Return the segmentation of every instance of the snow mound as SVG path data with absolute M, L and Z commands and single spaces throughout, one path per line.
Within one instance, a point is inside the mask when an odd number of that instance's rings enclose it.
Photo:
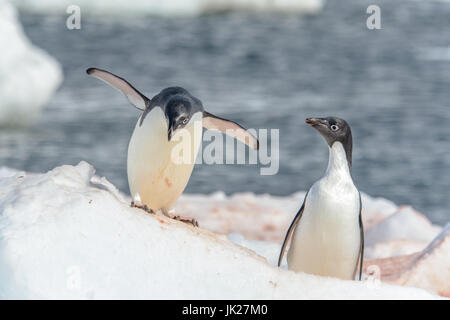
M 210 195 L 186 194 L 181 197 L 175 205 L 175 210 L 183 215 L 195 217 L 200 222 L 202 227 L 215 232 L 225 234 L 236 233 L 244 235 L 247 239 L 268 241 L 281 243 L 284 237 L 284 233 L 300 206 L 305 195 L 303 191 L 287 197 L 279 197 L 268 195 L 256 195 L 252 193 L 240 193 L 227 197 L 224 193 L 218 192 Z
M 392 202 L 382 198 L 373 198 L 366 194 L 362 193 L 362 212 L 365 231 L 366 242 L 364 258 L 366 270 L 362 276 L 373 280 L 380 279 L 386 282 L 420 287 L 444 296 L 449 296 L 450 289 L 444 286 L 450 284 L 450 276 L 445 272 L 433 273 L 441 268 L 449 271 L 450 263 L 449 258 L 444 254 L 435 254 L 433 259 L 428 259 L 418 267 L 410 261 L 412 257 L 427 252 L 429 243 L 439 238 L 442 227 L 434 225 L 422 214 L 407 206 L 399 207 Z M 303 200 L 305 193 L 299 192 L 287 197 L 276 197 L 268 195 L 258 195 L 250 193 L 244 193 L 227 196 L 222 193 L 216 193 L 209 195 L 183 195 L 176 205 L 176 211 L 183 215 L 194 217 L 198 220 L 201 226 L 217 233 L 228 234 L 229 239 L 239 245 L 249 248 L 265 258 L 272 266 L 276 266 L 282 241 L 287 229 Z M 409 274 L 411 280 L 398 280 L 405 278 L 405 274 Z M 281 268 L 287 268 L 285 258 Z
M 40 49 L 32 45 L 26 37 L 18 20 L 16 10 L 6 1 L 0 0 L 0 114 L 0 127 L 26 126 L 32 123 L 40 113 L 41 109 L 48 101 L 61 82 L 62 78 L 62 73 L 61 68 L 56 60 Z
M 450 297 L 450 224 L 448 224 L 439 235 L 413 260 L 412 265 L 408 271 L 400 276 L 400 280 L 395 282 L 404 285 L 413 286 L 423 288 L 446 297 Z
M 245 237 L 241 235 L 236 233 L 228 234 L 228 238 L 234 243 L 241 246 L 249 249 L 253 251 L 257 254 L 265 258 L 268 263 L 273 266 L 277 266 L 279 253 L 280 253 L 280 245 L 276 243 L 264 241 L 249 240 L 245 238 Z M 287 269 L 286 262 L 281 267 Z
M 298 192 L 288 197 L 279 197 L 268 195 L 258 195 L 251 193 L 241 193 L 228 196 L 219 192 L 209 195 L 193 195 L 189 194 L 183 195 L 175 205 L 175 210 L 183 215 L 195 217 L 205 228 L 215 232 L 224 234 L 237 233 L 243 235 L 247 239 L 281 243 L 289 226 L 304 200 L 305 192 Z M 366 194 L 362 193 L 362 214 L 366 237 L 366 244 L 370 246 L 382 242 L 401 239 L 407 239 L 423 242 L 423 247 L 437 235 L 441 228 L 431 224 L 426 217 L 409 207 L 398 207 L 391 201 L 381 198 L 373 198 Z
M 0 298 L 42 299 L 55 298 L 94 299 L 110 298 L 207 299 L 263 299 L 338 298 L 428 299 L 438 297 L 420 289 L 396 286 L 380 283 L 349 281 L 315 276 L 283 270 L 271 266 L 263 258 L 252 251 L 234 244 L 224 236 L 168 219 L 158 214 L 150 215 L 123 202 L 106 180 L 95 177 L 93 167 L 82 161 L 79 165 L 58 167 L 44 174 L 25 174 L 18 172 L 0 175 Z
M 421 241 L 427 243 L 429 242 L 439 234 L 441 227 L 433 226 L 425 216 L 408 206 L 403 206 L 395 213 L 369 229 L 365 234 L 365 243 L 370 246 L 380 242 L 409 239 L 407 240 Z
M 375 269 L 382 280 L 390 283 L 411 286 L 419 287 L 446 297 L 450 297 L 450 224 L 448 224 L 428 246 L 420 252 L 407 255 L 394 256 L 388 258 L 365 261 L 366 273 L 369 267 L 376 267 Z
M 400 240 L 396 240 L 381 242 L 376 243 L 371 246 L 367 246 L 365 249 L 364 255 L 366 259 L 375 259 L 386 258 L 394 256 L 407 255 L 419 252 L 428 246 L 428 242 L 411 240 L 407 239 L 402 239 Z
M 18 174 L 25 175 L 25 172 L 10 168 L 6 167 L 0 167 L 0 178 L 4 178 L 16 175 Z
M 324 0 L 273 0 L 269 1 L 259 0 L 192 0 L 188 1 L 182 0 L 167 0 L 165 1 L 153 0 L 144 1 L 140 0 L 116 1 L 102 0 L 79 0 L 75 3 L 70 0 L 44 0 L 40 1 L 28 0 L 13 0 L 11 1 L 21 9 L 28 10 L 45 14 L 54 13 L 64 14 L 69 6 L 75 4 L 79 6 L 82 14 L 86 13 L 98 15 L 108 15 L 115 16 L 134 15 L 138 16 L 149 15 L 176 16 L 186 15 L 191 16 L 214 12 L 231 11 L 274 11 L 292 13 L 292 12 L 307 13 L 315 13 L 322 9 Z

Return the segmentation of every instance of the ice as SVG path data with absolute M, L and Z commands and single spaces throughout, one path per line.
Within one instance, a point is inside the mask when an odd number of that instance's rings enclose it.
M 249 240 L 245 238 L 241 235 L 236 233 L 228 234 L 228 237 L 232 242 L 236 244 L 247 248 L 253 251 L 259 255 L 265 258 L 268 263 L 273 266 L 277 266 L 280 249 L 280 245 L 276 243 L 264 241 Z M 282 267 L 286 267 L 283 264 Z
M 446 297 L 450 297 L 450 224 L 448 224 L 425 249 L 416 253 L 394 256 L 382 259 L 369 260 L 365 262 L 365 267 L 375 267 L 381 279 L 386 282 L 408 286 L 412 286 L 419 287 Z
M 280 243 L 284 237 L 284 233 L 296 213 L 300 207 L 305 195 L 303 191 L 287 197 L 279 197 L 268 195 L 256 195 L 252 193 L 242 193 L 233 195 L 228 197 L 221 193 L 217 193 L 210 195 L 183 195 L 175 205 L 175 210 L 182 215 L 195 217 L 201 224 L 205 228 L 215 232 L 224 234 L 237 233 L 244 235 L 247 239 L 271 241 Z
M 365 232 L 365 243 L 369 246 L 381 242 L 406 239 L 425 242 L 427 243 L 437 236 L 441 229 L 440 227 L 432 225 L 425 216 L 408 206 L 400 207 L 397 212 L 382 221 Z
M 195 217 L 203 226 L 212 231 L 225 234 L 236 233 L 244 235 L 247 239 L 262 240 L 281 243 L 284 238 L 285 233 L 293 218 L 300 208 L 305 196 L 305 192 L 301 191 L 286 197 L 279 197 L 268 195 L 258 195 L 251 193 L 241 193 L 227 197 L 222 193 L 217 193 L 210 195 L 183 195 L 175 205 L 175 209 L 183 215 Z M 366 231 L 376 224 L 397 212 L 399 208 L 391 201 L 381 198 L 373 198 L 361 192 L 363 206 L 362 215 Z
M 432 242 L 428 247 L 415 258 L 411 267 L 406 273 L 400 275 L 400 281 L 396 281 L 396 283 L 424 288 L 443 296 L 450 297 L 450 224 L 448 224 L 442 231 Z
M 363 218 L 364 226 L 366 229 L 370 228 L 378 223 L 396 212 L 399 208 L 393 202 L 383 198 L 374 198 L 362 192 L 361 193 Z
M 382 258 L 386 258 L 394 256 L 407 255 L 418 252 L 424 249 L 428 244 L 428 242 L 420 241 L 405 239 L 395 240 L 383 242 L 376 243 L 371 246 L 366 246 L 365 251 L 365 258 L 372 259 Z
M 394 299 L 427 299 L 438 297 L 423 290 L 380 283 L 349 281 L 321 277 L 279 269 L 267 263 L 265 258 L 244 247 L 232 243 L 226 236 L 169 219 L 159 214 L 151 215 L 120 200 L 115 191 L 107 181 L 94 175 L 95 170 L 84 161 L 77 166 L 60 166 L 44 174 L 24 174 L 18 171 L 1 169 L 0 181 L 0 298 L 45 299 L 49 298 L 98 299 L 106 298 L 211 299 L 221 298 L 244 299 L 276 299 L 319 298 L 366 299 L 371 298 Z M 250 246 L 262 254 L 272 256 L 276 249 L 276 244 L 267 245 L 263 242 L 250 241 Z M 248 243 L 242 236 L 231 235 L 235 242 Z M 220 201 L 221 196 L 214 196 L 212 201 Z M 266 202 L 270 203 L 270 197 L 266 196 Z M 234 197 L 235 201 L 241 201 L 239 197 Z
M 232 11 L 270 11 L 311 13 L 315 13 L 323 7 L 323 0 L 274 0 L 270 1 L 254 0 L 192 0 L 188 1 L 182 0 L 167 0 L 165 1 L 153 0 L 144 1 L 140 0 L 116 1 L 104 0 L 79 0 L 75 3 L 70 0 L 44 0 L 40 1 L 28 0 L 13 0 L 12 2 L 21 9 L 47 14 L 54 13 L 65 14 L 67 8 L 71 5 L 75 4 L 79 6 L 82 14 L 86 13 L 100 15 L 111 15 L 115 16 L 132 15 L 158 15 L 169 16 L 192 15 L 198 15 L 211 12 Z
M 0 0 L 0 114 L 0 127 L 27 126 L 35 121 L 42 108 L 48 101 L 62 80 L 62 72 L 58 62 L 42 50 L 32 45 L 26 37 L 19 22 L 15 8 L 11 6 L 7 1 Z
M 25 175 L 25 172 L 10 168 L 6 167 L 0 167 L 0 178 L 5 178 L 17 175 Z

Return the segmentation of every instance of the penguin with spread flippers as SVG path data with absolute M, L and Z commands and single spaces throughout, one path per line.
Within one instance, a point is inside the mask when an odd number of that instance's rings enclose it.
M 205 111 L 201 101 L 181 87 L 171 87 L 164 89 L 151 99 L 147 98 L 126 80 L 107 71 L 96 68 L 88 68 L 87 73 L 107 83 L 122 92 L 133 106 L 143 111 L 138 120 L 129 143 L 127 165 L 128 180 L 132 199 L 132 205 L 144 209 L 149 212 L 154 212 L 161 210 L 166 216 L 170 216 L 169 211 L 184 190 L 190 178 L 202 137 L 202 127 L 211 130 L 219 130 L 245 143 L 255 150 L 259 148 L 258 140 L 235 122 L 218 117 Z M 195 220 L 174 216 L 174 218 L 197 225 Z
M 288 229 L 281 251 L 277 265 L 280 266 L 289 241 L 291 239 L 290 247 L 287 255 L 288 269 L 318 275 L 354 280 L 359 266 L 359 279 L 361 279 L 364 248 L 364 236 L 361 212 L 361 198 L 360 193 L 354 184 L 351 173 L 352 159 L 352 135 L 350 127 L 345 120 L 333 117 L 325 118 L 308 118 L 305 122 L 317 130 L 325 139 L 329 147 L 329 158 L 328 167 L 323 177 L 314 183 L 307 193 L 300 209 Z

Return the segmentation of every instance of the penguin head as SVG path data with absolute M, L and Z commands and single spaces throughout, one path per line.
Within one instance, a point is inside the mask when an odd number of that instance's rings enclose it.
M 168 140 L 170 141 L 176 130 L 184 128 L 189 122 L 192 116 L 192 105 L 190 101 L 182 96 L 176 95 L 167 102 L 165 111 L 167 122 L 168 120 Z
M 352 135 L 350 127 L 346 121 L 340 118 L 334 117 L 327 117 L 325 118 L 308 118 L 304 121 L 317 130 L 325 139 L 330 147 L 336 142 L 340 142 L 344 147 L 350 164 L 351 164 L 352 146 Z

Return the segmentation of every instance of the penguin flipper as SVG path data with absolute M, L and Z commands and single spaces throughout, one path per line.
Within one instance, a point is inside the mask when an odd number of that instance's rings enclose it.
M 96 68 L 90 68 L 86 70 L 87 74 L 91 75 L 105 82 L 123 93 L 127 98 L 130 103 L 137 108 L 141 110 L 145 110 L 150 103 L 150 99 L 149 99 L 135 88 L 126 80 L 105 70 L 100 69 Z
M 280 267 L 283 258 L 286 250 L 287 249 L 287 245 L 297 224 L 298 224 L 302 216 L 304 210 L 307 194 L 306 194 L 302 205 L 298 212 L 294 218 L 290 226 L 289 227 L 284 240 L 280 253 L 278 261 L 278 267 Z
M 242 142 L 246 144 L 253 149 L 258 150 L 259 148 L 259 143 L 258 139 L 251 134 L 244 128 L 235 122 L 233 121 L 218 117 L 208 112 L 204 111 L 203 114 L 203 128 L 210 130 L 215 130 L 220 131 L 237 139 Z
M 360 237 L 360 244 L 359 263 L 359 279 L 361 282 L 362 278 L 363 263 L 364 255 L 364 229 L 363 225 L 361 212 L 362 210 L 362 206 L 361 195 L 360 198 L 360 210 L 359 217 Z

